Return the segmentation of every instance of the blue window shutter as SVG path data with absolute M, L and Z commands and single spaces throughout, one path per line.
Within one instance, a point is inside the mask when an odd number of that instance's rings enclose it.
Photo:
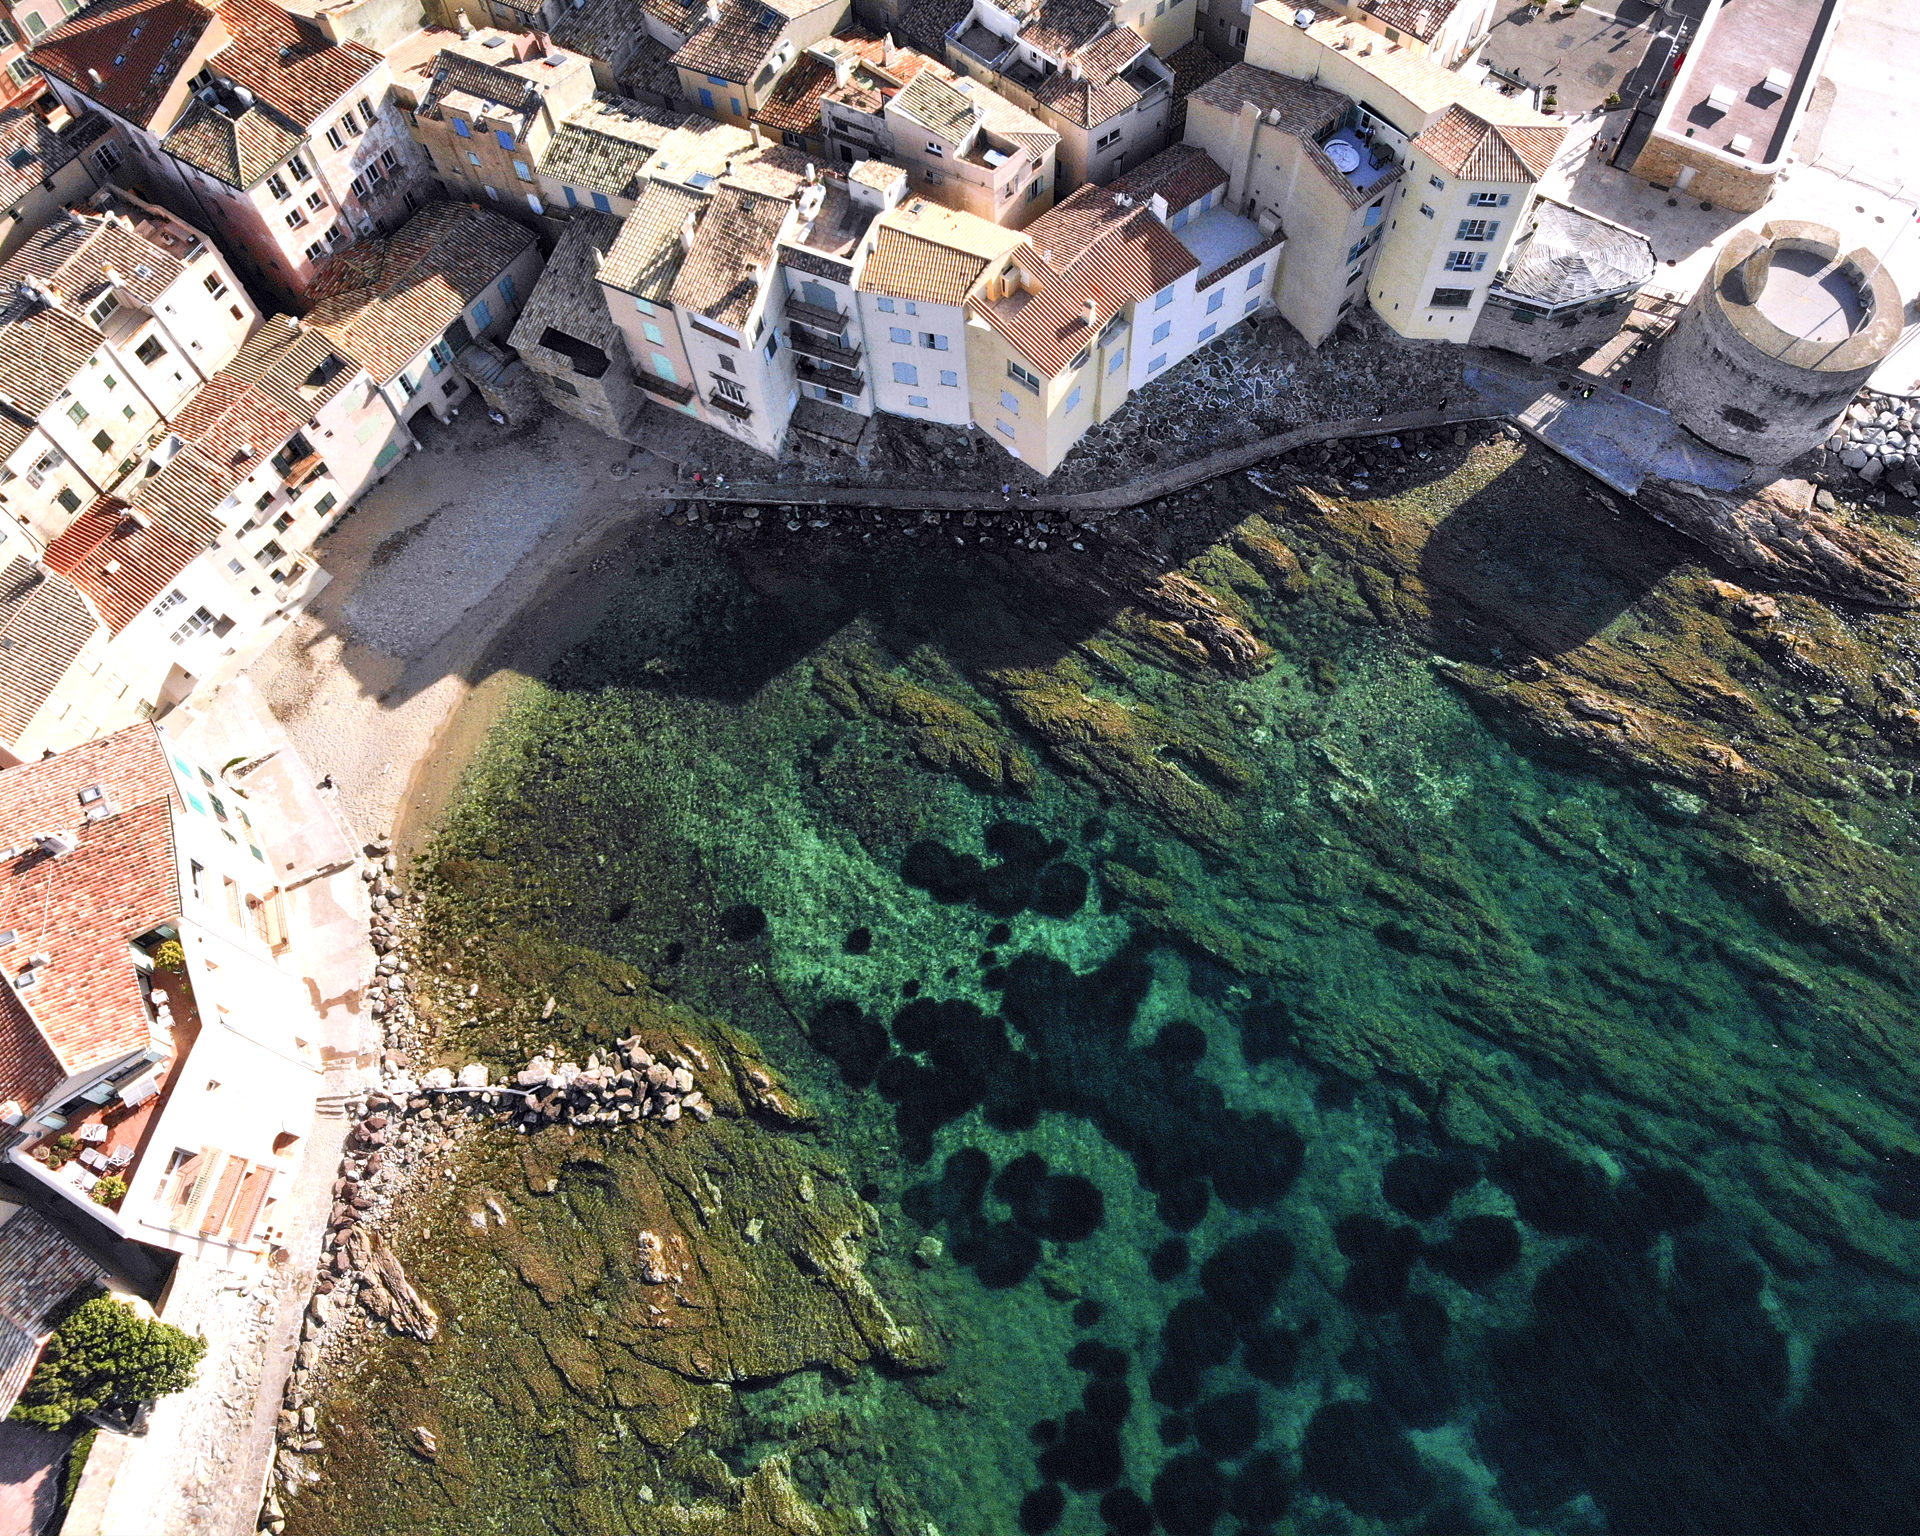
M 714 98 L 711 90 L 703 87 L 699 91 L 700 104 L 703 108 L 710 111 L 714 109 Z
M 474 301 L 473 314 L 479 330 L 490 326 L 492 318 L 490 307 L 484 299 Z
M 564 186 L 563 190 L 569 207 L 577 207 L 579 202 L 577 194 L 574 188 L 570 186 Z
M 742 115 L 742 110 L 740 101 L 738 97 L 730 97 L 730 105 L 732 114 L 738 116 Z
M 503 300 L 509 305 L 517 305 L 517 291 L 510 274 L 503 274 L 499 281 L 499 287 Z
M 611 212 L 611 204 L 606 195 L 595 190 L 591 195 L 593 205 L 597 211 L 605 213 Z
M 505 130 L 496 130 L 496 140 L 501 148 L 510 151 L 514 148 L 514 140 L 512 135 Z
M 452 121 L 453 128 L 457 136 L 464 138 L 470 137 L 470 131 L 466 122 L 456 117 Z

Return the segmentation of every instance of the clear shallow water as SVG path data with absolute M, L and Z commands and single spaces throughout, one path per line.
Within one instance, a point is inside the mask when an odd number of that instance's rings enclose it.
M 1653 798 L 1534 762 L 1485 729 L 1411 643 L 1309 602 L 1271 620 L 1277 664 L 1246 682 L 1202 681 L 1095 646 L 1088 693 L 1190 724 L 1242 774 L 1231 834 L 1176 837 L 1164 820 L 1035 754 L 1028 797 L 987 794 L 919 762 L 897 717 L 834 706 L 815 681 L 854 654 L 991 716 L 981 635 L 967 616 L 988 589 L 893 568 L 888 592 L 802 581 L 758 597 L 729 573 L 643 572 L 600 634 L 504 724 L 442 846 L 515 869 L 530 921 L 669 981 L 680 998 L 749 1030 L 822 1115 L 820 1137 L 882 1213 L 881 1284 L 914 1291 L 948 1348 L 933 1377 L 798 1375 L 738 1391 L 738 1420 L 713 1446 L 736 1474 L 783 1450 L 807 1493 L 881 1531 L 1273 1531 L 1783 1531 L 1908 1529 L 1920 1484 L 1920 1352 L 1908 1193 L 1821 1143 L 1911 1131 L 1911 1085 L 1854 1044 L 1853 1020 L 1904 1016 L 1903 985 L 1780 932 L 1715 880 L 1705 846 Z M 564 1442 L 604 1413 L 582 1386 L 575 1420 L 537 1441 L 443 1357 L 396 1350 L 371 1362 L 361 1391 L 438 1395 L 502 1452 L 474 1464 L 492 1527 L 620 1529 L 621 1429 L 590 1476 Z M 311 1528 L 383 1529 L 379 1466 L 334 1467 L 332 1506 Z M 522 1280 L 471 1253 L 426 1273 L 453 1315 Z

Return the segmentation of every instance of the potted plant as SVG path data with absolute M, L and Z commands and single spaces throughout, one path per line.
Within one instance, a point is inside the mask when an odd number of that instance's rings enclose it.
M 62 1168 L 75 1157 L 80 1149 L 80 1144 L 72 1134 L 63 1133 L 43 1148 L 44 1160 L 49 1167 L 56 1170 Z
M 104 1207 L 110 1207 L 127 1193 L 128 1186 L 124 1178 L 117 1175 L 107 1174 L 98 1178 L 91 1192 L 91 1200 Z

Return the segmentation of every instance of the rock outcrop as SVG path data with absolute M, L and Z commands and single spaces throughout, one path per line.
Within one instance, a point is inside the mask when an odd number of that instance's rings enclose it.
M 1893 609 L 1920 607 L 1920 548 L 1856 522 L 1844 521 L 1816 507 L 1810 481 L 1779 479 L 1745 497 L 1653 477 L 1641 486 L 1635 501 L 1663 523 L 1710 549 L 1729 565 L 1756 573 L 1767 583 L 1806 589 L 1823 597 Z

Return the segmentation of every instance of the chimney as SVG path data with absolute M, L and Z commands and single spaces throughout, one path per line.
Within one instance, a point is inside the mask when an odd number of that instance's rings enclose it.
M 854 61 L 850 50 L 842 49 L 834 56 L 834 74 L 836 87 L 843 87 L 849 82 Z
M 95 87 L 104 87 L 104 81 L 99 71 L 95 68 L 89 67 L 86 72 L 89 79 Z
M 882 67 L 890 69 L 896 65 L 899 51 L 894 42 L 892 35 L 889 31 L 884 35 L 883 42 Z
M 804 184 L 811 186 L 819 180 L 819 173 L 814 162 L 807 161 L 805 168 Z
M 683 254 L 691 252 L 693 244 L 696 226 L 696 221 L 694 213 L 690 211 L 683 222 L 679 234 L 679 243 Z
M 730 177 L 734 174 L 735 166 L 735 161 L 733 157 L 729 157 L 724 161 L 723 170 L 723 176 Z
M 705 19 L 708 25 L 717 25 L 720 18 L 720 11 L 718 0 L 706 0 L 704 11 Z
M 758 150 L 763 147 L 764 141 L 757 121 L 749 123 L 749 130 L 751 142 L 754 149 Z
M 455 22 L 456 29 L 462 38 L 470 36 L 474 29 L 464 8 L 456 11 Z
M 1096 302 L 1090 298 L 1085 305 L 1083 317 L 1085 324 L 1089 330 L 1096 330 L 1100 327 Z

